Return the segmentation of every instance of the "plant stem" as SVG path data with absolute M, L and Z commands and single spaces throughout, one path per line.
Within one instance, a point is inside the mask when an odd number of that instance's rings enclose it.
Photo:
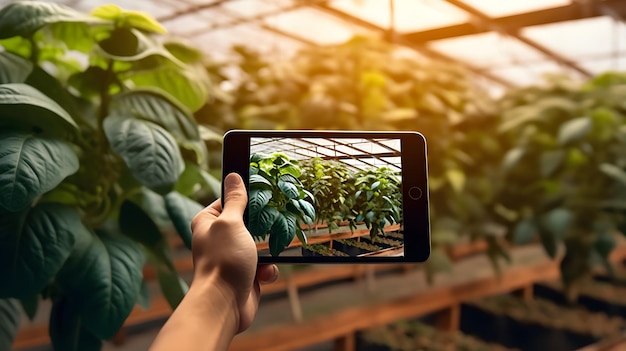
M 32 35 L 29 39 L 29 41 L 31 44 L 31 51 L 30 60 L 33 64 L 34 66 L 38 66 L 39 50 L 39 49 L 36 42 L 35 41 L 33 36 Z

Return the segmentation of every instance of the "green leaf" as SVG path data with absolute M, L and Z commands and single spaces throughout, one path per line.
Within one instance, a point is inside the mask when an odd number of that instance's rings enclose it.
M 200 63 L 204 56 L 201 51 L 194 48 L 179 41 L 164 42 L 164 47 L 178 59 L 185 63 Z
M 52 344 L 55 350 L 74 351 L 99 351 L 102 347 L 102 341 L 81 327 L 81 321 L 80 312 L 74 301 L 67 297 L 63 296 L 56 300 L 53 304 L 50 316 L 50 324 L 49 331 Z
M 55 188 L 64 179 L 78 170 L 79 164 L 78 158 L 70 146 L 61 141 L 47 138 L 38 138 L 31 135 L 6 130 L 0 132 L 0 187 L 0 207 L 12 212 L 21 211 L 30 205 L 39 196 Z
M 103 5 L 93 10 L 91 15 L 96 17 L 113 21 L 119 26 L 136 28 L 148 32 L 162 34 L 166 33 L 166 29 L 157 22 L 153 17 L 148 14 L 136 11 L 124 10 L 113 4 L 106 4 L 108 5 Z
M 292 241 L 296 234 L 296 224 L 297 222 L 295 216 L 289 212 L 283 211 L 277 216 L 272 226 L 270 231 L 269 244 L 270 254 L 274 257 L 278 256 Z
M 316 212 L 314 207 L 312 204 L 305 200 L 301 199 L 302 200 L 298 200 L 298 202 L 305 215 L 312 219 L 314 221 L 316 218 Z
M 286 196 L 291 199 L 297 199 L 299 196 L 299 192 L 297 187 L 293 183 L 282 181 L 284 180 L 279 180 L 277 184 L 279 188 L 285 195 Z
M 588 117 L 578 117 L 570 120 L 562 124 L 558 132 L 558 140 L 561 145 L 564 145 L 578 140 L 584 136 L 593 129 L 593 120 Z
M 0 219 L 0 280 L 12 283 L 0 285 L 0 297 L 11 297 L 22 298 L 37 294 L 47 285 L 69 256 L 77 236 L 83 228 L 79 214 L 75 209 L 64 205 L 49 203 L 39 205 L 27 212 L 19 214 L 3 215 Z
M 113 235 L 102 232 L 97 235 L 83 235 L 62 269 L 57 276 L 57 280 L 63 287 L 66 294 L 77 306 L 83 327 L 98 338 L 103 339 L 109 339 L 116 333 L 132 310 L 137 300 L 142 281 L 142 270 L 145 260 L 143 252 L 132 240 L 120 235 Z
M 262 189 L 264 190 L 254 190 L 250 191 L 248 204 L 249 210 L 249 231 L 254 236 L 261 236 L 266 234 L 272 224 L 262 220 L 262 214 L 272 197 L 272 190 Z M 270 214 L 266 214 L 267 217 Z
M 573 215 L 568 209 L 564 208 L 557 208 L 552 210 L 543 216 L 541 223 L 541 227 L 549 231 L 557 240 L 561 240 L 569 229 L 573 220 Z
M 154 250 L 165 241 L 164 240 L 163 236 L 157 225 L 153 219 L 143 208 L 133 201 L 125 200 L 120 207 L 119 222 L 120 230 L 128 237 L 145 246 L 150 250 Z
M 271 206 L 265 206 L 259 214 L 258 218 L 250 216 L 249 227 L 250 225 L 250 233 L 254 236 L 259 236 L 263 237 L 270 231 L 272 226 L 280 215 L 279 211 L 275 208 Z
M 264 177 L 260 175 L 256 174 L 252 174 L 254 175 L 250 175 L 249 180 L 250 188 L 253 189 L 270 189 L 273 187 L 272 186 L 271 182 Z
M 34 295 L 24 297 L 20 299 L 20 303 L 24 312 L 32 323 L 37 313 L 39 302 L 39 295 L 37 294 L 32 294 Z
M 157 276 L 160 288 L 169 305 L 174 309 L 178 306 L 184 297 L 188 290 L 188 286 L 185 281 L 181 279 L 175 270 L 166 268 L 159 268 L 157 271 Z
M 138 89 L 116 95 L 111 101 L 110 114 L 115 115 L 128 115 L 147 120 L 157 124 L 169 131 L 179 142 L 187 140 L 200 140 L 198 126 L 191 112 L 188 108 L 181 104 L 172 96 L 158 88 L 148 87 L 146 88 Z
M 61 106 L 38 90 L 28 85 L 21 83 L 0 84 L 0 128 L 5 127 L 21 129 L 30 132 L 36 132 L 43 135 L 62 138 L 74 135 L 78 131 L 78 126 L 69 114 Z
M 62 22 L 78 22 L 103 23 L 103 21 L 94 18 L 83 14 L 66 6 L 53 3 L 37 1 L 18 1 L 5 6 L 0 12 L 0 39 L 8 38 L 16 36 L 30 37 L 35 32 L 46 24 Z
M 459 193 L 462 192 L 465 185 L 466 178 L 464 173 L 462 170 L 456 169 L 448 169 L 446 172 L 446 177 L 451 185 L 455 192 Z
M 501 167 L 501 171 L 506 174 L 510 171 L 515 168 L 527 151 L 523 148 L 515 148 L 508 151 L 505 155 L 503 159 Z
M 135 178 L 148 187 L 160 193 L 167 193 L 171 191 L 179 176 L 184 171 L 184 163 L 178 145 L 172 136 L 163 128 L 151 122 L 118 116 L 108 116 L 104 122 L 104 130 L 113 150 L 122 157 Z
M 33 69 L 33 64 L 29 61 L 19 56 L 9 52 L 0 52 L 0 84 L 15 83 L 23 83 Z
M 198 213 L 204 209 L 204 206 L 193 200 L 177 192 L 171 192 L 165 196 L 165 203 L 167 211 L 178 233 L 183 240 L 187 248 L 191 249 L 192 241 L 191 223 L 193 219 Z
M 0 299 L 0 350 L 11 350 L 14 339 L 17 333 L 20 322 L 20 313 L 17 301 L 10 299 Z
M 600 171 L 614 180 L 626 185 L 626 172 L 620 168 L 612 164 L 606 163 L 604 163 L 599 166 Z
M 299 229 L 296 229 L 296 235 L 297 237 L 304 247 L 306 247 L 308 244 L 307 238 L 304 231 Z
M 149 310 L 151 306 L 151 300 L 150 291 L 149 287 L 145 281 L 142 281 L 140 291 L 138 296 L 137 303 L 143 310 Z
M 514 243 L 520 245 L 530 242 L 533 237 L 537 234 L 538 230 L 536 223 L 533 219 L 528 218 L 519 222 L 516 226 L 513 233 Z
M 289 164 L 289 165 L 281 167 L 281 173 L 285 174 L 289 174 L 297 178 L 301 177 L 302 174 L 300 169 L 297 167 L 291 164 Z
M 540 167 L 542 177 L 546 178 L 551 176 L 561 165 L 567 156 L 567 152 L 564 150 L 553 150 L 549 151 L 543 152 L 541 156 Z
M 165 91 L 189 109 L 194 112 L 198 110 L 207 102 L 208 96 L 208 82 L 204 76 L 197 71 L 192 71 L 190 67 L 183 68 L 167 65 L 156 69 L 137 71 L 127 74 L 125 78 L 137 87 L 151 87 L 155 86 Z

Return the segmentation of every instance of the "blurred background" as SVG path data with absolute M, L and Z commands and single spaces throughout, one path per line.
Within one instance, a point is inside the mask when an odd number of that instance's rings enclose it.
M 189 150 L 197 150 L 203 179 L 192 182 L 187 170 L 179 180 L 176 190 L 204 206 L 218 197 L 221 174 L 221 136 L 229 129 L 327 129 L 420 131 L 428 139 L 432 253 L 428 263 L 412 265 L 282 265 L 280 281 L 264 287 L 259 313 L 252 327 L 234 340 L 231 350 L 318 351 L 395 350 L 626 350 L 626 216 L 626 1 L 614 0 L 139 0 L 129 1 L 71 0 L 53 2 L 87 15 L 100 6 L 114 4 L 126 12 L 93 12 L 93 16 L 128 24 L 181 60 L 195 69 L 184 75 L 126 76 L 128 89 L 158 87 L 180 101 L 197 129 L 201 146 L 181 149 L 187 163 Z M 142 287 L 136 305 L 124 310 L 113 337 L 83 350 L 146 350 L 191 280 L 192 261 L 181 229 L 169 211 L 155 221 L 171 253 L 166 261 L 176 276 L 166 275 L 150 259 L 142 269 Z M 36 38 L 56 49 L 42 67 L 77 97 L 99 77 L 79 81 L 70 77 L 100 64 L 92 52 L 73 45 L 84 32 L 70 26 Z M 50 314 L 56 295 L 47 290 L 28 299 L 23 298 L 12 348 L 19 351 L 52 350 L 51 338 L 60 338 Z M 129 44 L 123 37 L 93 32 L 111 63 L 141 60 L 140 72 L 161 63 L 144 60 L 141 37 L 136 32 L 133 55 L 117 49 Z M 1 52 L 29 56 L 4 22 L 18 15 L 8 11 L 0 14 Z M 328 198 L 343 185 L 339 182 L 325 184 Z M 133 209 L 122 205 L 118 216 L 133 216 Z M 327 217 L 341 227 L 342 214 L 338 206 L 338 217 Z M 128 235 L 150 253 L 142 238 Z M 386 238 L 393 247 L 393 235 L 404 235 L 401 230 Z M 15 3 L 0 0 L 0 8 Z

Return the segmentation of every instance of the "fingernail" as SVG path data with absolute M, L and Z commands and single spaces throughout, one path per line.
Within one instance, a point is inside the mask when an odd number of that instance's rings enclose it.
M 240 182 L 240 177 L 236 174 L 231 173 L 230 175 L 229 173 L 225 179 L 225 185 L 227 188 L 231 188 L 239 186 Z

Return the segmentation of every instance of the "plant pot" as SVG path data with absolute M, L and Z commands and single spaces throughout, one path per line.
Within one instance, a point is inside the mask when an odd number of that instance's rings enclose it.
M 469 334 L 486 341 L 500 344 L 507 347 L 530 351 L 539 350 L 575 350 L 596 342 L 601 339 L 588 334 L 582 334 L 566 330 L 544 326 L 539 324 L 522 322 L 506 315 L 493 313 L 472 305 L 462 305 L 461 312 L 461 329 L 464 333 Z
M 591 296 L 585 293 L 585 290 L 594 289 L 593 285 L 583 288 L 580 292 L 576 304 L 594 312 L 601 312 L 611 316 L 622 317 L 626 316 L 626 303 L 613 301 L 596 296 Z M 561 305 L 572 305 L 567 300 L 565 295 L 559 287 L 551 284 L 538 284 L 534 286 L 534 295 L 554 302 Z M 609 295 L 619 296 L 626 293 L 626 287 L 617 285 L 614 288 L 615 292 Z M 602 286 L 602 289 L 611 289 L 612 284 L 602 282 L 601 283 L 597 283 L 598 287 Z
M 369 251 L 361 249 L 357 247 L 345 244 L 337 241 L 333 241 L 333 249 L 343 252 L 349 255 L 350 256 L 357 256 L 366 253 L 370 252 Z

